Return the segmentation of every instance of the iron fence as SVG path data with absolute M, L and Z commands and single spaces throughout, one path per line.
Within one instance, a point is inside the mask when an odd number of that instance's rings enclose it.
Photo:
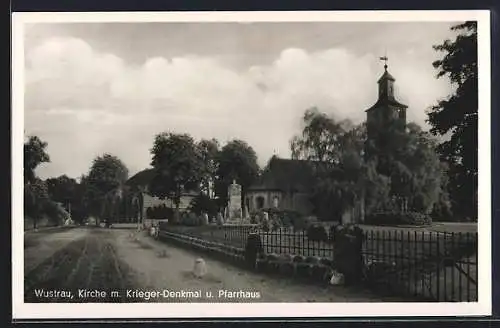
M 372 287 L 392 293 L 403 294 L 427 300 L 454 302 L 476 302 L 478 295 L 477 278 L 478 273 L 477 258 L 477 246 L 478 238 L 477 233 L 464 232 L 454 233 L 427 231 L 414 231 L 406 230 L 392 231 L 369 231 L 365 233 L 364 247 L 362 251 L 366 270 L 365 274 L 366 280 Z
M 477 278 L 478 271 L 477 262 L 477 233 L 463 232 L 451 233 L 432 231 L 417 231 L 413 229 L 388 229 L 364 230 L 361 254 L 364 282 L 371 288 L 392 294 L 403 295 L 423 300 L 457 302 L 476 302 L 478 297 Z M 282 228 L 272 231 L 265 231 L 253 225 L 231 225 L 219 226 L 212 225 L 199 227 L 165 226 L 169 231 L 231 245 L 243 249 L 249 233 L 258 233 L 261 237 L 264 252 L 269 253 L 324 257 L 331 258 L 335 264 L 334 248 L 339 247 L 332 236 L 328 235 L 321 240 L 311 240 L 304 231 L 298 231 L 291 228 Z

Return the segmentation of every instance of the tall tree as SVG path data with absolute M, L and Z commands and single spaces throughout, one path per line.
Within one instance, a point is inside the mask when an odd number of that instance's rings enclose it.
M 69 213 L 73 221 L 82 222 L 86 216 L 82 201 L 83 201 L 82 185 L 79 184 L 76 180 L 65 175 L 54 178 L 50 178 L 46 180 L 49 197 L 54 201 L 62 204 L 62 205 Z
M 338 157 L 340 145 L 340 136 L 344 134 L 347 128 L 352 126 L 352 122 L 346 121 L 337 122 L 326 114 L 321 112 L 315 106 L 313 108 L 306 110 L 303 119 L 304 126 L 301 135 L 293 137 L 291 144 L 292 158 L 325 162 L 337 163 L 341 160 Z
M 218 179 L 216 189 L 217 195 L 220 201 L 219 205 L 224 206 L 227 202 L 227 191 L 230 184 L 235 181 L 241 185 L 242 189 L 242 204 L 248 189 L 258 176 L 259 168 L 257 161 L 257 156 L 253 148 L 244 141 L 240 140 L 232 140 L 225 145 L 221 150 L 218 157 L 218 166 L 217 173 Z
M 367 214 L 379 210 L 392 210 L 402 205 L 389 202 L 393 198 L 404 198 L 408 200 L 408 209 L 429 213 L 441 197 L 443 182 L 443 167 L 435 150 L 436 145 L 434 140 L 416 124 L 410 123 L 406 132 L 396 129 L 389 131 L 379 131 L 388 142 L 382 143 L 384 149 L 370 149 L 376 146 L 366 141 L 366 126 L 362 124 L 357 126 L 346 120 L 338 123 L 324 114 L 308 110 L 304 118 L 305 127 L 301 137 L 294 138 L 298 143 L 292 144 L 292 152 L 294 146 L 299 145 L 298 151 L 299 158 L 311 159 L 310 154 L 316 159 L 316 170 L 317 182 L 313 194 L 312 201 L 316 208 L 317 215 L 323 218 L 340 215 L 345 210 L 351 207 L 360 199 L 364 197 Z M 328 124 L 317 124 L 309 115 L 317 117 Z M 364 155 L 367 148 L 372 152 L 370 157 Z M 325 150 L 319 158 L 318 150 Z M 324 136 L 319 138 L 309 136 Z M 375 154 L 385 154 L 380 157 Z
M 106 195 L 115 190 L 120 190 L 120 189 L 128 178 L 128 170 L 124 163 L 116 156 L 107 153 L 94 159 L 88 175 L 82 182 L 85 186 L 85 197 L 88 208 L 90 214 L 98 218 L 102 218 L 104 209 L 106 204 Z
M 168 198 L 172 199 L 176 207 L 175 214 L 175 220 L 179 220 L 179 210 L 181 197 L 183 192 L 189 190 L 197 189 L 202 178 L 203 166 L 201 155 L 192 137 L 186 134 L 160 133 L 155 138 L 153 148 L 151 149 L 152 159 L 151 164 L 155 170 L 155 174 L 150 184 L 150 191 L 153 195 L 163 199 Z
M 203 168 L 201 186 L 202 184 L 202 190 L 211 198 L 214 196 L 213 191 L 216 178 L 217 168 L 217 158 L 219 150 L 219 142 L 215 139 L 211 139 L 209 140 L 203 139 L 198 142 L 197 146 L 199 150 L 201 157 Z
M 47 143 L 43 141 L 37 136 L 29 136 L 27 140 L 24 144 L 24 179 L 25 183 L 29 183 L 34 181 L 36 177 L 35 170 L 39 165 L 43 163 L 50 162 L 50 158 L 46 151 Z
M 87 186 L 86 181 L 86 176 L 82 175 L 77 183 L 73 192 L 73 199 L 74 203 L 72 203 L 71 208 L 71 218 L 75 221 L 82 224 L 89 215 L 89 211 L 86 205 L 86 190 Z
M 25 184 L 24 189 L 24 205 L 25 215 L 29 217 L 33 220 L 33 228 L 36 229 L 38 228 L 38 222 L 41 217 L 44 213 L 44 211 L 46 204 L 49 200 L 49 197 L 46 183 L 42 179 L 35 178 L 29 183 Z
M 49 195 L 52 200 L 62 203 L 66 206 L 70 204 L 74 206 L 75 200 L 76 192 L 78 184 L 76 180 L 65 175 L 54 178 L 48 178 L 46 181 Z
M 37 136 L 29 136 L 24 144 L 24 206 L 25 214 L 33 219 L 34 229 L 36 229 L 38 224 L 39 218 L 44 214 L 44 210 L 49 199 L 46 183 L 37 177 L 35 171 L 38 166 L 43 163 L 50 162 L 50 158 L 46 151 L 47 143 L 43 141 Z
M 442 59 L 433 62 L 433 66 L 437 69 L 437 78 L 447 77 L 456 88 L 455 92 L 447 98 L 440 101 L 428 112 L 428 121 L 432 126 L 431 132 L 436 135 L 445 136 L 446 140 L 439 145 L 438 150 L 442 157 L 449 164 L 449 178 L 450 190 L 454 211 L 457 215 L 461 214 L 477 220 L 477 188 L 478 142 L 477 138 L 478 130 L 477 120 L 478 112 L 477 29 L 477 22 L 469 21 L 450 28 L 458 33 L 454 41 L 446 40 L 441 44 L 434 46 L 434 50 L 445 53 Z

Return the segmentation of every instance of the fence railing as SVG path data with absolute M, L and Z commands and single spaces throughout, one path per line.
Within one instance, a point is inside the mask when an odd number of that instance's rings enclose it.
M 365 233 L 363 253 L 367 271 L 367 281 L 373 286 L 392 293 L 404 294 L 431 300 L 457 302 L 477 302 L 477 275 L 478 271 L 477 260 L 477 233 L 450 233 L 427 231 L 392 231 L 369 231 Z
M 477 244 L 478 238 L 477 233 L 448 233 L 431 231 L 397 230 L 388 228 L 374 231 L 364 229 L 362 255 L 365 281 L 370 287 L 393 294 L 404 295 L 426 300 L 458 302 L 477 302 Z M 185 235 L 222 243 L 244 249 L 249 232 L 257 232 L 261 237 L 262 245 L 265 253 L 328 257 L 334 259 L 335 240 L 332 235 L 321 241 L 309 239 L 305 231 L 297 231 L 292 228 L 283 228 L 273 231 L 266 231 L 251 225 L 185 227 L 164 225 L 163 229 Z

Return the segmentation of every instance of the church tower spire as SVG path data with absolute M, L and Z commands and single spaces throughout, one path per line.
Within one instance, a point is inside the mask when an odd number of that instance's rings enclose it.
M 386 56 L 382 57 L 379 59 L 385 61 L 384 68 L 384 72 L 383 74 L 378 81 L 379 89 L 379 98 L 385 98 L 381 100 L 391 99 L 394 100 L 394 86 L 395 78 L 387 71 L 388 65 L 387 66 L 388 57 Z
M 384 56 L 379 58 L 384 62 L 384 71 L 382 75 L 378 80 L 378 98 L 375 104 L 366 110 L 367 116 L 367 133 L 368 141 L 375 142 L 378 135 L 382 132 L 387 132 L 396 129 L 400 129 L 404 130 L 406 126 L 406 110 L 408 106 L 403 104 L 396 100 L 394 91 L 395 79 L 389 72 L 387 63 L 388 61 L 388 56 Z

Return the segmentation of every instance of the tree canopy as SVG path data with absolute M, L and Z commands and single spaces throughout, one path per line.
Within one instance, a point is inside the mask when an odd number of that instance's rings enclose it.
M 450 29 L 459 32 L 454 41 L 446 40 L 441 44 L 433 46 L 436 51 L 444 53 L 443 58 L 434 62 L 433 66 L 437 71 L 437 78 L 447 77 L 456 88 L 453 94 L 446 98 L 439 101 L 428 113 L 428 122 L 432 125 L 431 133 L 445 137 L 444 141 L 439 144 L 438 151 L 449 167 L 449 189 L 455 213 L 477 219 L 477 186 L 478 142 L 477 138 L 478 130 L 478 81 L 477 58 L 477 22 L 467 22 L 454 26 Z
M 35 170 L 40 164 L 50 162 L 50 157 L 46 151 L 47 143 L 43 141 L 37 136 L 29 136 L 27 141 L 24 144 L 24 176 L 25 182 L 32 182 L 36 179 Z
M 50 178 L 46 179 L 47 186 L 50 197 L 52 199 L 55 201 L 60 202 L 65 204 L 74 202 L 78 186 L 78 182 L 76 180 L 65 175 L 60 176 L 55 178 Z
M 99 217 L 103 216 L 103 211 L 106 201 L 106 197 L 109 193 L 120 189 L 128 178 L 128 170 L 124 163 L 116 156 L 106 153 L 106 154 L 96 157 L 93 161 L 88 175 L 82 178 L 81 184 L 85 187 L 85 201 L 89 214 Z
M 305 111 L 303 118 L 304 127 L 301 135 L 292 138 L 291 143 L 292 158 L 325 162 L 339 163 L 340 159 L 337 157 L 340 153 L 341 142 L 340 138 L 352 124 L 349 120 L 338 122 L 324 113 L 320 112 L 318 108 L 314 107 Z
M 347 120 L 339 122 L 315 109 L 306 111 L 304 118 L 305 126 L 301 136 L 295 136 L 291 144 L 293 156 L 297 159 L 313 159 L 322 165 L 315 164 L 317 179 L 311 200 L 315 206 L 317 215 L 326 219 L 341 215 L 344 210 L 354 205 L 357 200 L 364 196 L 367 213 L 382 210 L 394 210 L 398 205 L 390 200 L 394 198 L 407 198 L 409 210 L 429 213 L 441 198 L 443 182 L 444 167 L 441 163 L 435 150 L 436 142 L 416 124 L 410 123 L 406 131 L 396 129 L 382 132 L 388 140 L 383 149 L 371 150 L 371 156 L 367 156 L 365 152 L 366 147 L 376 147 L 375 144 L 368 144 L 366 138 L 366 128 L 365 124 L 355 125 Z
M 203 191 L 210 197 L 214 196 L 213 195 L 213 187 L 215 183 L 218 164 L 219 142 L 215 139 L 203 139 L 198 142 L 197 146 L 200 153 L 202 165 L 201 182 Z
M 162 199 L 169 198 L 173 200 L 176 206 L 176 216 L 178 216 L 178 210 L 181 196 L 184 191 L 198 189 L 201 181 L 204 170 L 201 154 L 193 138 L 187 134 L 178 134 L 166 132 L 158 134 L 155 138 L 153 148 L 151 149 L 152 159 L 152 164 L 155 174 L 150 184 L 150 190 L 151 194 Z
M 24 185 L 24 207 L 25 215 L 33 219 L 33 228 L 37 229 L 37 224 L 40 217 L 44 214 L 44 210 L 47 202 L 50 200 L 49 197 L 46 183 L 42 180 L 35 177 L 31 182 Z
M 259 168 L 257 161 L 257 156 L 253 148 L 244 141 L 235 139 L 229 142 L 219 151 L 217 174 L 218 179 L 216 189 L 217 187 L 217 194 L 223 205 L 227 202 L 227 191 L 228 187 L 234 180 L 242 186 L 242 198 L 246 192 L 246 191 L 258 176 Z

